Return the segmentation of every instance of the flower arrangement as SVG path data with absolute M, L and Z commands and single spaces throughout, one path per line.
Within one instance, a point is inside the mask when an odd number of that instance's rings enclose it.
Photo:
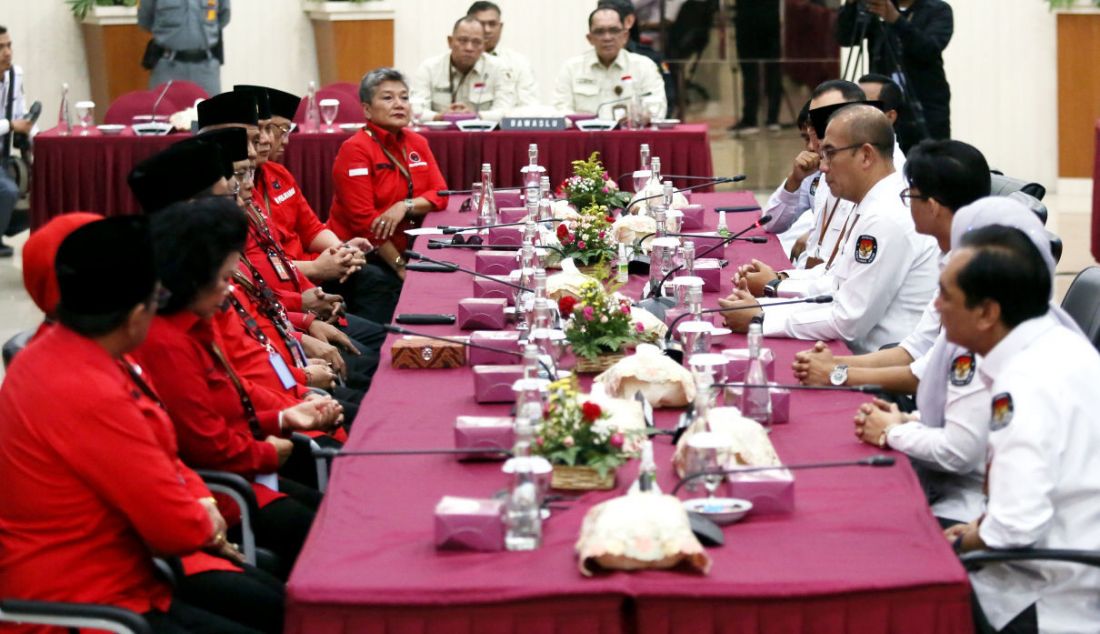
M 588 281 L 580 286 L 579 300 L 569 296 L 563 296 L 558 303 L 561 315 L 568 320 L 565 329 L 566 337 L 576 355 L 593 360 L 600 355 L 619 352 L 626 346 L 637 341 L 645 327 L 632 321 L 630 300 L 615 297 L 605 292 L 601 285 L 593 281 Z
M 631 197 L 629 193 L 622 192 L 615 181 L 609 178 L 607 173 L 599 158 L 599 152 L 593 152 L 587 160 L 572 161 L 573 175 L 562 182 L 557 191 L 558 197 L 568 200 L 576 209 L 581 210 L 594 205 L 602 206 L 607 210 L 624 208 L 629 202 Z
M 596 402 L 580 399 L 577 380 L 574 375 L 550 384 L 549 403 L 539 428 L 532 451 L 543 456 L 553 464 L 572 466 L 586 466 L 597 470 L 602 478 L 622 464 L 630 457 L 627 447 L 632 445 L 627 436 L 633 433 L 608 424 L 609 415 Z
M 556 230 L 556 236 L 560 244 L 563 258 L 571 257 L 581 265 L 596 265 L 610 262 L 617 254 L 612 228 L 613 219 L 608 215 L 605 207 L 593 204 L 582 209 L 577 219 L 559 224 Z

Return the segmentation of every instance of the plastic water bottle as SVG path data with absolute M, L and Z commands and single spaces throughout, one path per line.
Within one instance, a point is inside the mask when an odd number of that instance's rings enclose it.
M 553 218 L 552 201 L 550 195 L 550 184 L 548 175 L 540 177 L 538 206 L 537 221 L 545 221 Z
M 719 216 L 717 230 L 718 235 L 724 238 L 730 236 L 731 234 L 727 224 L 726 214 L 725 210 L 719 210 Z
M 69 87 L 68 83 L 63 83 L 60 101 L 60 106 L 57 126 L 59 135 L 67 136 L 71 133 L 72 127 L 72 117 L 70 108 L 68 95 L 69 91 Z
M 771 414 L 771 403 L 767 377 L 762 356 L 762 326 L 758 323 L 751 323 L 748 332 L 749 360 L 745 378 L 746 387 L 743 387 L 740 407 L 742 415 L 763 425 L 766 429 L 770 428 Z M 747 387 L 748 385 L 764 386 L 766 387 Z
M 506 530 L 505 546 L 508 551 L 528 551 L 537 549 L 541 545 L 542 523 L 538 500 L 538 488 L 528 460 L 514 460 L 514 468 L 513 485 L 507 502 L 504 521 Z
M 638 478 L 632 486 L 629 493 L 649 493 L 660 494 L 661 490 L 656 480 L 656 475 L 657 471 L 653 453 L 653 446 L 652 441 L 647 439 L 642 443 L 639 473 Z
M 650 169 L 650 146 L 646 143 L 640 144 L 640 164 L 639 171 L 645 171 Z
M 488 163 L 483 163 L 481 170 L 481 177 L 482 191 L 478 207 L 478 221 L 480 226 L 488 226 L 497 224 L 497 209 L 492 182 L 492 166 Z
M 629 281 L 629 264 L 630 258 L 627 249 L 627 244 L 621 242 L 618 246 L 618 251 L 617 270 L 616 283 L 625 284 Z
M 307 105 L 303 127 L 303 132 L 308 133 L 317 133 L 320 129 L 320 114 L 319 105 L 316 92 L 316 85 L 314 81 L 308 82 L 307 99 Z
M 540 182 L 542 175 L 546 173 L 546 169 L 538 164 L 538 156 L 539 152 L 537 144 L 531 143 L 528 150 L 529 164 L 521 169 L 521 181 L 523 184 L 523 196 L 529 208 L 532 200 L 538 201 Z
M 685 240 L 681 246 L 681 255 L 683 267 L 682 271 L 684 276 L 694 276 L 695 248 L 694 242 L 690 240 Z

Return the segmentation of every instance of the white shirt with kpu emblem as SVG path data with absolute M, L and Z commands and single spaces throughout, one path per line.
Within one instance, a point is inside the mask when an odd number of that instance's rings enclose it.
M 661 111 L 667 110 L 664 82 L 655 63 L 646 57 L 623 49 L 609 67 L 604 67 L 600 62 L 594 48 L 580 55 L 572 58 L 564 63 L 556 81 L 554 99 L 554 107 L 560 111 L 570 113 L 591 113 L 604 118 L 612 117 L 610 105 L 599 108 L 602 104 L 631 96 L 623 86 L 622 76 L 630 75 L 636 91 L 647 99 L 659 100 L 666 105 Z
M 1100 357 L 1089 341 L 1059 323 L 1049 314 L 1021 323 L 986 356 L 978 371 L 991 392 L 987 511 L 979 526 L 980 536 L 990 549 L 1020 548 L 1100 550 L 1100 427 L 1096 419 L 1097 387 L 1100 383 Z M 1075 563 L 1035 561 L 989 565 L 971 574 L 972 585 L 991 624 L 998 630 L 1031 605 L 1036 604 L 1041 632 L 1096 633 L 1100 627 L 1100 569 Z
M 516 84 L 511 75 L 511 70 L 494 56 L 482 55 L 468 73 L 463 74 L 451 66 L 450 52 L 424 60 L 413 75 L 410 91 L 412 97 L 430 100 L 430 110 L 423 113 L 424 120 L 433 119 L 437 114 L 446 112 L 452 103 L 466 104 L 480 118 L 488 120 L 498 120 L 516 106 Z

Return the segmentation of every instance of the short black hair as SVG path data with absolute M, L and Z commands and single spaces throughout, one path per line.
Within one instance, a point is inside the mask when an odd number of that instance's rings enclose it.
M 502 15 L 500 7 L 495 3 L 485 0 L 479 0 L 470 5 L 467 12 L 467 16 L 471 16 L 476 13 L 490 10 L 495 11 L 498 15 Z
M 151 218 L 151 235 L 158 274 L 163 286 L 171 292 L 171 296 L 160 312 L 164 314 L 174 314 L 182 311 L 190 305 L 201 290 L 215 283 L 218 271 L 231 253 L 243 250 L 248 230 L 248 220 L 234 202 L 222 197 L 207 197 L 172 204 Z
M 597 12 L 604 11 L 612 11 L 619 15 L 620 23 L 624 23 L 625 17 L 624 15 L 616 5 L 608 3 L 600 3 L 590 14 L 588 18 L 588 26 L 591 31 L 594 16 Z
M 989 225 L 966 233 L 961 242 L 962 246 L 975 249 L 974 255 L 958 273 L 957 284 L 964 294 L 966 306 L 972 308 L 986 300 L 998 302 L 1001 312 L 1001 321 L 1011 329 L 1027 320 L 1047 314 L 1052 288 L 1052 274 L 1039 250 L 1028 236 L 1019 229 L 998 225 Z
M 811 95 L 811 100 L 816 99 L 831 91 L 839 91 L 846 102 L 862 101 L 866 100 L 866 95 L 862 89 L 856 84 L 849 81 L 837 79 L 825 81 L 816 86 Z
M 904 174 L 910 185 L 919 190 L 920 194 L 933 198 L 953 212 L 979 199 L 990 195 L 991 183 L 988 163 L 980 151 L 968 144 L 957 140 L 926 140 L 911 148 L 904 167 Z
M 808 99 L 802 107 L 799 112 L 796 119 L 796 128 L 801 132 L 803 128 L 810 123 L 809 111 L 810 109 L 810 102 Z
M 134 307 L 101 314 L 81 314 L 66 309 L 63 304 L 59 304 L 56 310 L 58 320 L 61 324 L 80 335 L 89 338 L 105 335 L 113 331 L 125 323 Z M 154 298 L 151 294 L 146 303 L 151 309 Z
M 869 73 L 859 78 L 858 84 L 869 83 L 879 84 L 881 87 L 878 100 L 882 102 L 884 111 L 894 110 L 901 114 L 904 103 L 904 97 L 900 86 L 888 76 L 875 73 Z
M 8 31 L 7 27 L 6 26 L 0 25 L 0 35 L 6 34 Z
M 626 17 L 637 14 L 632 0 L 599 0 L 597 3 L 597 9 L 612 9 L 618 12 L 621 19 L 625 21 Z

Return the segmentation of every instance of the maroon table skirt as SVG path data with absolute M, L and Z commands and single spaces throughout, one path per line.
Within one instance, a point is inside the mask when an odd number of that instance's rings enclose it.
M 530 132 L 496 131 L 485 133 L 450 131 L 424 131 L 449 187 L 463 190 L 480 177 L 480 165 L 487 162 L 493 165 L 495 184 L 503 187 L 519 185 L 519 170 L 527 164 L 528 144 L 537 143 L 540 149 L 540 163 L 547 167 L 554 188 L 571 173 L 571 161 L 598 150 L 612 177 L 636 169 L 639 162 L 639 146 L 649 142 L 653 155 L 661 157 L 664 173 L 703 176 L 714 175 L 706 125 L 681 125 L 672 130 L 638 131 L 582 132 L 577 130 Z M 126 184 L 126 176 L 136 163 L 184 137 L 178 133 L 164 137 L 137 137 L 127 130 L 119 136 L 90 135 L 61 137 L 51 130 L 36 136 L 31 196 L 32 228 L 37 228 L 56 215 L 76 210 L 91 211 L 108 215 L 137 213 L 141 210 Z M 332 198 L 331 167 L 341 144 L 350 134 L 342 131 L 334 133 L 292 134 L 282 161 L 297 179 L 309 203 L 322 219 L 326 219 Z M 690 183 L 678 180 L 678 187 Z
M 725 530 L 726 546 L 708 549 L 714 564 L 708 576 L 672 571 L 614 572 L 587 578 L 579 573 L 573 549 L 585 511 L 600 501 L 623 494 L 636 476 L 637 460 L 621 468 L 615 492 L 587 493 L 545 522 L 542 548 L 526 553 L 439 552 L 433 546 L 433 509 L 442 495 L 489 497 L 509 484 L 498 463 L 461 463 L 448 456 L 345 457 L 336 459 L 330 488 L 288 585 L 287 632 L 316 634 L 434 632 L 542 634 L 592 632 L 699 633 L 971 633 L 968 578 L 927 507 L 916 477 L 903 455 L 892 469 L 847 468 L 798 472 L 795 509 L 788 515 L 753 515 Z M 346 446 L 350 449 L 452 448 L 454 419 L 460 414 L 507 415 L 509 406 L 475 404 L 471 370 L 394 370 L 388 366 L 391 337 Z M 791 400 L 791 423 L 775 427 L 771 438 L 785 462 L 855 459 L 879 453 L 853 438 L 851 416 L 864 397 L 854 394 L 795 392 Z M 397 313 L 455 312 L 458 300 L 472 295 L 472 283 L 465 274 L 410 272 Z M 724 254 L 733 264 L 755 257 L 780 265 L 784 258 L 775 239 L 763 245 L 739 243 Z M 777 380 L 791 382 L 790 360 L 809 343 L 774 338 L 767 343 L 777 353 Z M 667 492 L 674 486 L 669 441 L 656 440 L 659 485 Z M 694 197 L 709 208 L 753 202 L 748 194 L 707 194 Z M 428 224 L 466 224 L 454 198 L 450 209 L 430 218 Z M 471 252 L 431 251 L 433 256 L 472 266 Z M 673 427 L 678 411 L 657 411 L 657 427 Z M 633 278 L 624 290 L 636 297 L 644 280 Z M 453 326 L 423 327 L 439 334 L 462 334 Z M 730 335 L 722 345 L 743 348 L 744 337 Z M 750 221 L 740 213 L 731 228 Z M 710 293 L 704 303 L 715 305 L 717 293 Z

